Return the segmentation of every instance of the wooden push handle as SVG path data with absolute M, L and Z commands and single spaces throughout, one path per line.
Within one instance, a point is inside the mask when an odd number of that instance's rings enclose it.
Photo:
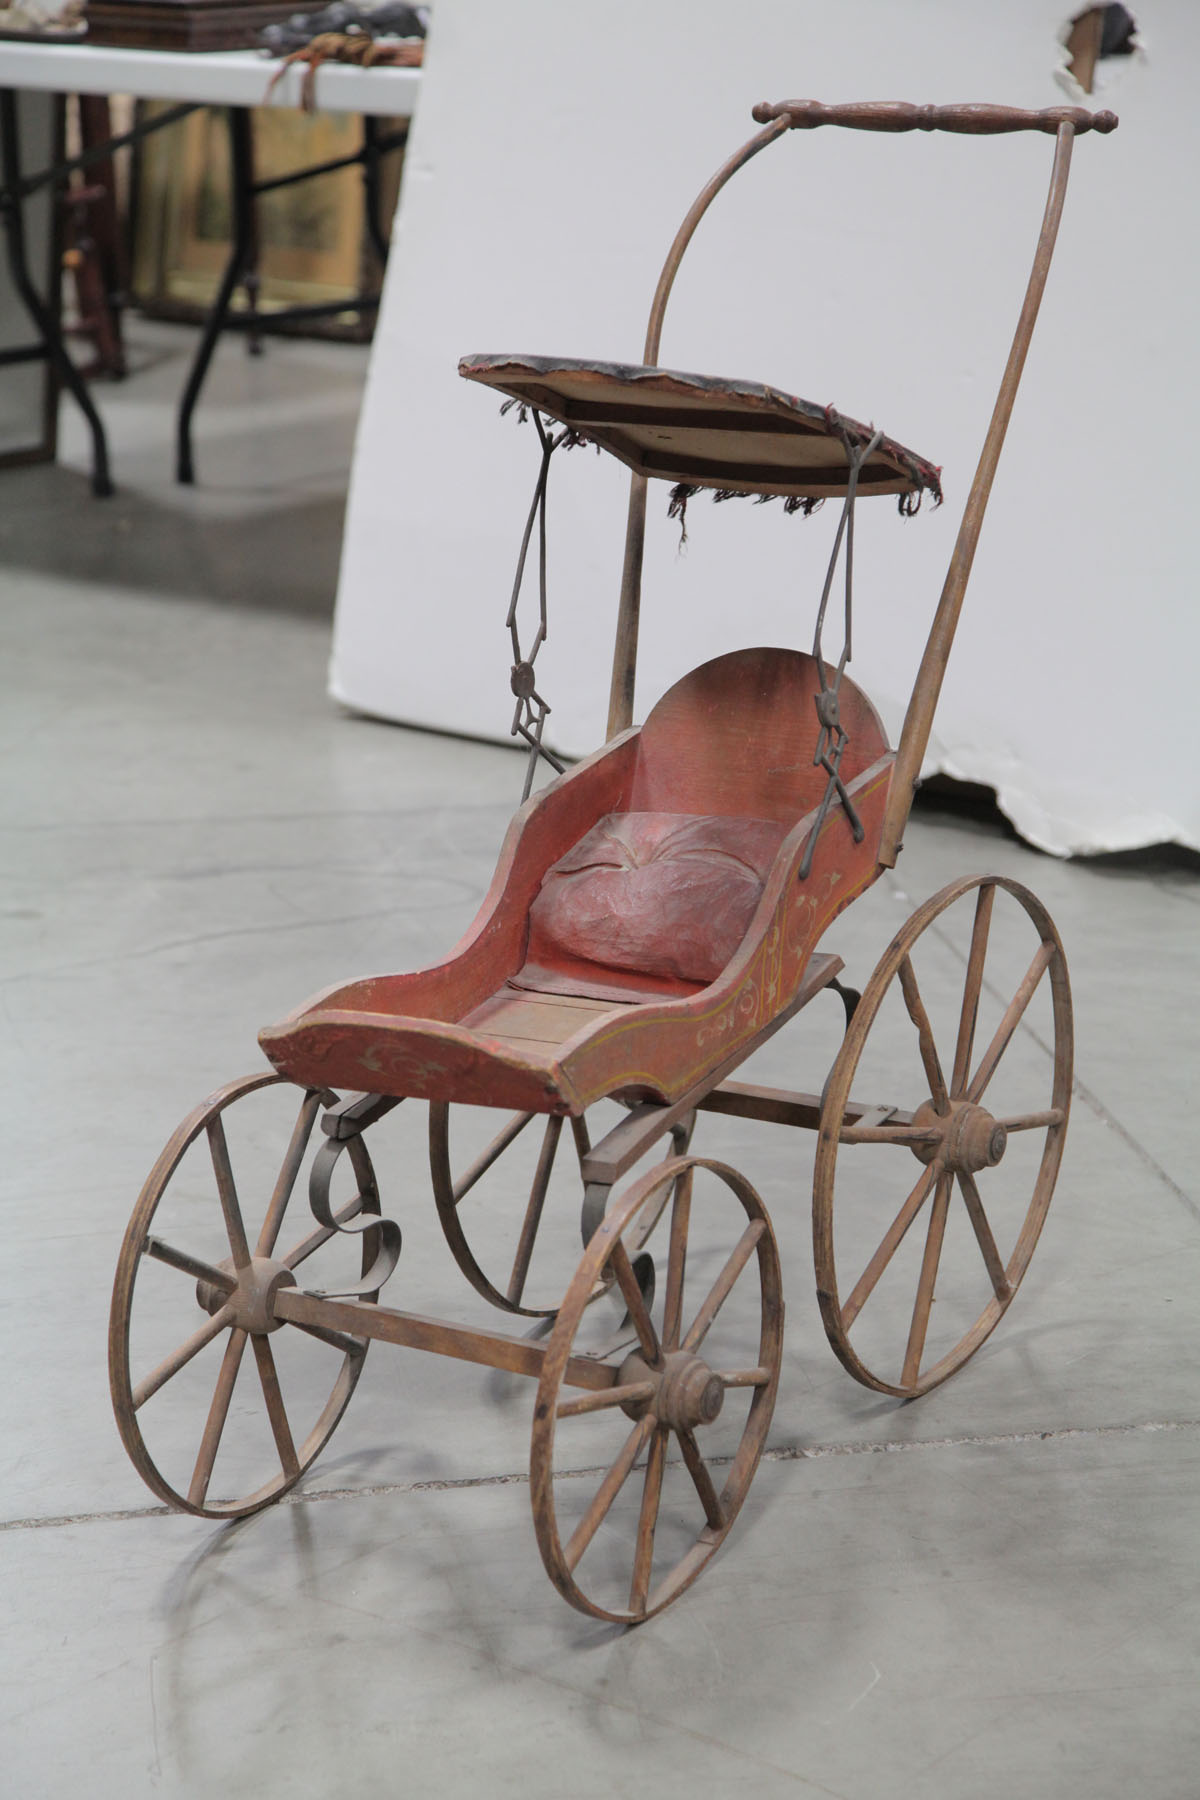
M 753 119 L 763 125 L 786 118 L 789 128 L 811 128 L 827 125 L 888 132 L 939 130 L 976 135 L 991 135 L 1029 129 L 1054 134 L 1063 123 L 1072 125 L 1076 134 L 1092 131 L 1107 133 L 1118 127 L 1118 117 L 1110 111 L 1092 113 L 1077 107 L 1053 107 L 1036 111 L 979 103 L 937 106 L 897 102 L 863 102 L 829 105 L 808 98 L 774 103 L 763 102 L 753 107 Z

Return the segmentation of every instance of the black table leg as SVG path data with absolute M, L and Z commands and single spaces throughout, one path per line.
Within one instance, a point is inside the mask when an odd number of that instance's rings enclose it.
M 231 151 L 231 185 L 234 231 L 232 250 L 216 297 L 205 324 L 180 405 L 177 426 L 177 481 L 191 485 L 195 479 L 190 425 L 218 338 L 227 321 L 233 297 L 239 284 L 248 287 L 252 309 L 256 309 L 257 281 L 257 244 L 251 115 L 247 108 L 231 107 L 228 111 Z
M 369 115 L 363 115 L 362 155 L 365 223 L 370 241 L 382 268 L 386 266 L 389 248 L 381 218 L 381 170 L 382 152 L 380 148 L 377 120 Z
M 0 211 L 5 235 L 7 258 L 14 285 L 39 335 L 44 353 L 84 414 L 91 433 L 93 453 L 92 490 L 99 497 L 109 497 L 113 492 L 104 427 L 85 383 L 68 354 L 53 306 L 48 306 L 39 295 L 29 273 L 25 240 L 16 90 L 0 88 L 0 162 L 3 171 L 0 186 Z

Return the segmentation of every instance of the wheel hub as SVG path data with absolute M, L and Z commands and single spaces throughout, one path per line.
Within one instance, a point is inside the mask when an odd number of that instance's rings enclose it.
M 239 1276 L 231 1258 L 217 1265 L 232 1277 L 237 1277 L 237 1284 L 230 1293 L 210 1281 L 197 1281 L 196 1295 L 199 1305 L 211 1315 L 228 1303 L 234 1310 L 234 1324 L 249 1333 L 264 1334 L 280 1329 L 284 1321 L 274 1316 L 274 1296 L 281 1287 L 297 1285 L 295 1275 L 286 1264 L 269 1258 L 255 1256 Z
M 662 1423 L 674 1429 L 691 1431 L 714 1422 L 722 1410 L 725 1388 L 720 1378 L 700 1356 L 684 1349 L 666 1354 L 661 1368 L 653 1369 L 636 1353 L 627 1358 L 619 1373 L 619 1385 L 653 1383 L 655 1390 L 653 1397 L 639 1403 L 627 1404 L 624 1409 L 631 1417 L 640 1418 L 651 1412 Z
M 939 1140 L 911 1145 L 914 1155 L 927 1166 L 935 1162 L 952 1173 L 972 1175 L 985 1168 L 994 1167 L 1001 1161 L 1007 1147 L 1007 1128 L 983 1107 L 964 1100 L 950 1101 L 948 1113 L 938 1113 L 932 1100 L 926 1100 L 913 1115 L 913 1125 L 940 1132 Z

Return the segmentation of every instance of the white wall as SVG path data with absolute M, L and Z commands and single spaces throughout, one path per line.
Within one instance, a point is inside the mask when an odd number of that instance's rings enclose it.
M 537 459 L 532 427 L 499 418 L 495 397 L 455 376 L 460 353 L 514 350 L 638 361 L 656 272 L 682 214 L 709 173 L 754 129 L 749 107 L 760 98 L 992 100 L 1033 108 L 1062 103 L 1056 37 L 1071 0 L 743 1 L 736 9 L 695 0 L 611 0 L 602 9 L 537 0 L 438 0 L 354 466 L 332 662 L 332 692 L 360 710 L 415 723 L 504 737 L 511 715 L 504 611 Z M 1200 847 L 1200 730 L 1192 697 L 1200 647 L 1194 579 L 1196 183 L 1193 95 L 1200 58 L 1200 10 L 1189 0 L 1135 3 L 1146 52 L 1092 102 L 1120 111 L 1120 131 L 1078 140 L 1060 241 L 941 702 L 929 766 L 995 786 L 1004 809 L 1030 840 L 1061 853 L 1174 840 Z M 945 469 L 946 506 L 902 522 L 887 498 L 860 506 L 855 674 L 897 732 L 1019 309 L 1048 179 L 1053 140 L 1038 133 L 991 139 L 824 131 L 788 134 L 733 180 L 700 228 L 667 313 L 663 365 L 761 380 L 875 423 Z M 691 503 L 687 552 L 666 517 L 667 488 L 652 485 L 637 715 L 682 671 L 721 649 L 760 642 L 806 643 L 836 514 L 785 518 L 779 505 Z M 557 459 L 551 477 L 551 636 L 539 660 L 554 742 L 580 753 L 603 738 L 628 476 L 612 459 L 578 450 Z

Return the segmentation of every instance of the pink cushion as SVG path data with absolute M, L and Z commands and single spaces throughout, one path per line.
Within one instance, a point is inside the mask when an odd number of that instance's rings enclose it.
M 723 972 L 745 935 L 786 828 L 765 820 L 647 812 L 606 815 L 548 872 L 532 907 L 528 961 L 551 966 L 564 956 L 626 970 L 707 983 Z

